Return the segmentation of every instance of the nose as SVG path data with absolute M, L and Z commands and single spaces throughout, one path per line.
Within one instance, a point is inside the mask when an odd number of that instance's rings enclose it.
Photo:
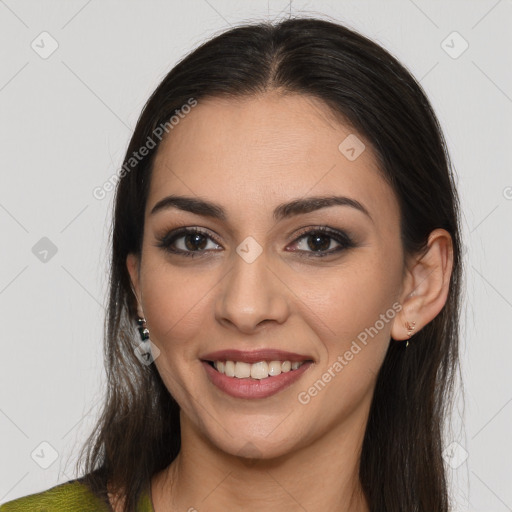
M 231 269 L 221 282 L 219 295 L 216 304 L 216 317 L 219 322 L 247 334 L 255 332 L 261 324 L 272 322 L 280 324 L 284 323 L 289 314 L 289 290 L 286 285 L 278 276 L 277 272 L 269 266 L 267 259 L 264 252 L 250 264 L 236 253 L 234 253 Z

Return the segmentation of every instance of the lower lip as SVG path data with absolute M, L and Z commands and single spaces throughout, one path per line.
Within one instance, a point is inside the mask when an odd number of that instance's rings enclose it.
M 304 363 L 297 369 L 282 373 L 278 376 L 274 376 L 259 380 L 260 379 L 229 377 L 219 372 L 208 363 L 202 360 L 202 363 L 211 382 L 218 388 L 225 393 L 233 397 L 249 399 L 266 398 L 279 392 L 286 388 L 299 379 L 306 370 L 311 366 L 312 362 L 310 361 Z

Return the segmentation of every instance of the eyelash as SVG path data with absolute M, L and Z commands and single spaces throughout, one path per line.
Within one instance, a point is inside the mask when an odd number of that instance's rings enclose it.
M 300 257 L 315 258 L 319 258 L 331 255 L 356 246 L 355 243 L 346 233 L 328 228 L 324 226 L 320 226 L 310 229 L 308 228 L 300 233 L 296 239 L 291 243 L 295 243 L 308 235 L 321 234 L 326 235 L 340 244 L 340 247 L 333 250 L 322 252 L 296 250 L 291 252 L 296 252 Z M 158 238 L 158 242 L 157 246 L 170 253 L 187 257 L 201 257 L 207 250 L 195 251 L 184 251 L 180 249 L 174 249 L 170 247 L 176 240 L 190 234 L 198 234 L 203 235 L 215 242 L 216 244 L 221 245 L 218 241 L 207 232 L 197 228 L 181 228 L 170 232 L 163 236 Z M 303 254 L 308 253 L 308 255 Z

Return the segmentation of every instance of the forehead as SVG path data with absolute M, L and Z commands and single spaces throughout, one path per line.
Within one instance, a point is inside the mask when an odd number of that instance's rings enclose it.
M 199 102 L 173 129 L 160 146 L 155 160 L 148 201 L 148 210 L 160 199 L 171 193 L 202 196 L 226 203 L 226 209 L 256 206 L 260 209 L 272 210 L 274 203 L 309 195 L 327 195 L 337 193 L 353 197 L 365 204 L 376 219 L 386 211 L 388 217 L 398 218 L 398 206 L 393 191 L 381 175 L 373 152 L 368 141 L 346 124 L 340 122 L 323 102 L 310 96 L 272 92 L 256 96 L 237 98 L 210 98 Z

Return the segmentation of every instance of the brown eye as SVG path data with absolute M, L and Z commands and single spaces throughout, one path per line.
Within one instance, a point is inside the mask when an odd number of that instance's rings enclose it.
M 207 240 L 206 236 L 200 233 L 190 233 L 178 238 L 184 238 L 184 245 L 186 249 L 191 251 L 199 249 L 202 250 L 207 246 Z
M 199 255 L 212 249 L 216 251 L 216 247 L 208 247 L 208 242 L 211 241 L 213 245 L 219 247 L 219 246 L 208 233 L 205 232 L 196 228 L 184 228 L 171 232 L 159 239 L 157 246 L 171 253 L 193 257 Z
M 292 252 L 296 252 L 311 253 L 306 256 L 319 257 L 326 256 L 331 254 L 340 252 L 345 249 L 356 246 L 348 235 L 342 232 L 324 227 L 318 227 L 305 232 L 295 240 L 294 245 L 299 247 Z M 304 243 L 299 241 L 304 239 Z

